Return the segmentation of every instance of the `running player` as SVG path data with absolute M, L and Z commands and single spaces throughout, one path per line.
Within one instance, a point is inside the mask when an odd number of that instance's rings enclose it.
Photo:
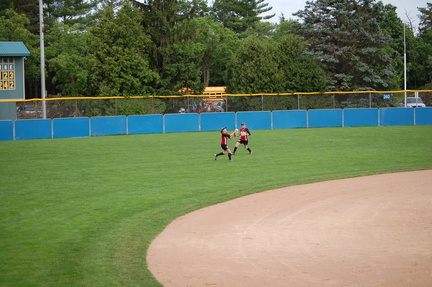
M 214 155 L 214 159 L 217 160 L 217 157 L 221 155 L 225 155 L 227 152 L 229 160 L 232 160 L 232 153 L 228 146 L 228 139 L 229 139 L 236 136 L 236 132 L 234 131 L 233 133 L 229 134 L 227 132 L 226 126 L 220 129 L 221 135 L 221 147 L 223 151 L 219 153 Z
M 248 138 L 251 134 L 245 123 L 243 122 L 241 125 L 240 133 L 240 137 L 235 146 L 233 153 L 234 156 L 235 154 L 238 146 L 242 144 L 243 144 L 245 149 L 248 150 L 248 151 L 251 156 L 253 152 L 248 146 Z

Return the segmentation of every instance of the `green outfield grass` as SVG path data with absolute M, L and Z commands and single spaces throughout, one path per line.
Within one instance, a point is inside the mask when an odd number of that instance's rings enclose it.
M 146 251 L 152 239 L 174 219 L 193 210 L 248 194 L 281 187 L 333 179 L 411 170 L 432 169 L 432 126 L 403 126 L 399 127 L 371 127 L 274 130 L 251 131 L 250 146 L 254 152 L 251 157 L 241 146 L 232 162 L 225 156 L 215 161 L 212 155 L 220 151 L 220 133 L 206 132 L 96 137 L 72 139 L 55 139 L 0 142 L 0 286 L 160 286 L 146 268 Z M 230 140 L 230 148 L 234 147 L 235 140 Z

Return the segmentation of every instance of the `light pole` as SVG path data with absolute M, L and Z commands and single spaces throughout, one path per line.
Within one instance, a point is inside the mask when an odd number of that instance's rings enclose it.
M 406 28 L 405 28 L 406 26 L 404 22 L 404 107 L 407 107 L 407 91 L 406 93 L 407 87 L 407 80 L 406 67 L 407 63 L 406 58 L 406 31 L 405 33 Z
M 39 0 L 39 9 L 40 31 L 40 54 L 41 76 L 41 98 L 43 99 L 42 104 L 42 113 L 43 119 L 46 119 L 46 105 L 45 98 L 46 94 L 45 81 L 45 66 L 44 45 L 44 30 L 43 9 L 43 4 L 42 0 Z

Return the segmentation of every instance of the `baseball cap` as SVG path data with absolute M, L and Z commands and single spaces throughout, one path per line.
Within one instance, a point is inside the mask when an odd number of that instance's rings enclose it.
M 241 125 L 246 125 L 246 123 L 244 122 L 242 122 Z
M 222 127 L 220 130 L 221 134 L 224 128 L 225 129 L 228 127 Z

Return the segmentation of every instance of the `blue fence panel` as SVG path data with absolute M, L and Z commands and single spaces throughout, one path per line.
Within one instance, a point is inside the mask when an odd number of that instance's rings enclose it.
M 409 125 L 413 125 L 414 123 L 414 108 L 383 108 L 381 109 L 380 110 L 380 125 L 383 126 L 392 126 Z
M 274 111 L 272 112 L 273 118 L 273 129 L 279 129 L 300 128 L 306 128 L 307 126 L 307 112 L 304 110 L 293 110 L 291 111 Z
M 339 110 L 309 110 L 308 113 L 308 127 L 312 128 L 319 127 L 342 127 L 342 110 L 338 109 Z
M 96 136 L 117 135 L 126 134 L 126 116 L 110 116 L 108 117 L 94 117 L 90 119 L 91 123 L 91 136 Z
M 13 140 L 13 121 L 8 121 L 4 120 L 6 121 L 0 121 L 0 141 L 6 141 Z
M 137 134 L 158 133 L 163 133 L 163 115 L 135 115 L 133 116 L 128 116 L 128 134 Z
M 199 114 L 167 114 L 163 117 L 165 117 L 165 132 L 186 132 L 197 131 L 199 130 L 198 115 Z
M 215 131 L 226 125 L 229 131 L 240 127 L 241 122 L 246 122 L 248 127 L 252 130 L 267 129 L 274 129 L 330 127 L 370 126 L 427 125 L 432 125 L 432 107 L 424 108 L 398 108 L 327 110 L 256 112 L 243 112 L 188 114 L 151 115 L 131 116 L 124 116 L 81 118 L 37 119 L 32 120 L 0 121 L 0 141 L 15 140 L 54 138 L 64 138 L 127 134 L 138 134 L 172 132 L 209 131 Z
M 64 138 L 85 137 L 89 137 L 89 118 L 59 118 L 53 120 L 53 124 L 54 138 Z
M 271 129 L 271 112 L 267 111 L 264 111 L 260 112 L 237 112 L 237 128 L 240 128 L 241 122 L 245 122 L 248 128 L 252 130 L 260 130 Z
M 221 129 L 221 127 L 227 127 L 229 131 L 235 128 L 235 113 L 233 112 L 224 112 L 222 113 L 202 113 L 200 116 L 201 131 L 216 131 Z
M 425 108 L 416 108 L 415 111 L 415 115 L 416 125 L 432 125 L 432 107 L 427 107 Z
M 344 126 L 346 127 L 359 126 L 378 126 L 379 122 L 378 121 L 379 114 L 378 109 L 345 109 L 344 112 Z
M 38 139 L 46 139 L 52 137 L 52 121 L 49 119 L 36 119 L 32 120 L 19 120 L 15 121 L 15 140 Z

